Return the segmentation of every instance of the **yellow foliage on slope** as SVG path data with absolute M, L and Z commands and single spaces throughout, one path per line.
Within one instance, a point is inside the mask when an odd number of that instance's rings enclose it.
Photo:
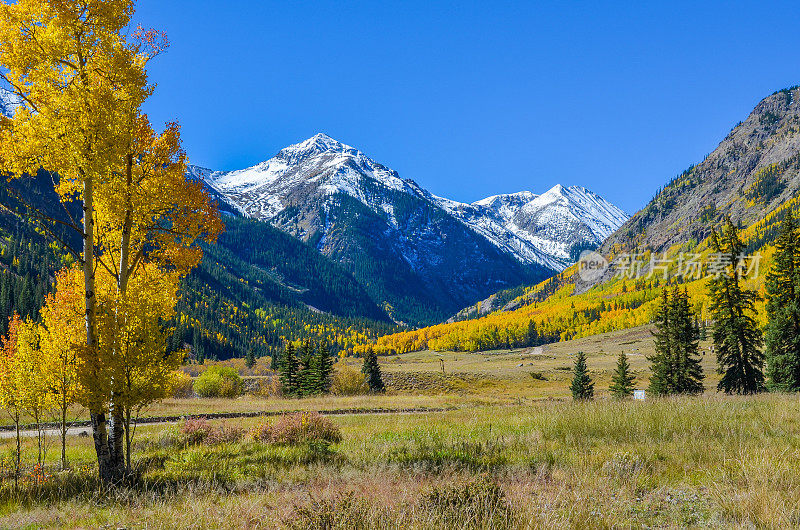
M 403 353 L 428 349 L 440 351 L 477 351 L 498 348 L 507 348 L 524 343 L 530 322 L 534 323 L 537 334 L 545 341 L 560 341 L 630 328 L 648 323 L 660 292 L 665 285 L 678 283 L 686 288 L 698 317 L 708 321 L 707 277 L 674 277 L 676 265 L 670 272 L 670 280 L 664 280 L 661 271 L 648 277 L 631 278 L 618 276 L 581 294 L 575 294 L 575 283 L 568 280 L 557 290 L 540 302 L 534 302 L 512 311 L 498 311 L 477 319 L 443 324 L 380 337 L 375 346 L 380 353 Z M 743 241 L 757 245 L 754 254 L 760 254 L 757 277 L 753 272 L 744 284 L 764 296 L 764 279 L 772 261 L 773 247 L 757 243 L 779 224 L 786 209 L 798 209 L 800 198 L 793 198 L 772 212 L 765 218 L 744 229 L 741 234 Z M 648 252 L 641 254 L 642 261 L 649 264 L 651 259 L 668 259 L 677 264 L 681 254 L 697 253 L 706 264 L 714 258 L 707 242 L 703 241 L 696 245 L 685 245 L 674 247 L 663 256 L 655 256 Z M 530 287 L 521 299 L 527 299 L 551 286 L 552 279 Z M 562 273 L 562 278 L 571 278 L 576 270 L 574 266 Z M 762 323 L 764 318 L 762 300 L 757 307 Z

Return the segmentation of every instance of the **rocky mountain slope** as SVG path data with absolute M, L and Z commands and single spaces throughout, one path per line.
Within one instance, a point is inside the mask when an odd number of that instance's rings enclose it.
M 546 277 L 570 264 L 582 248 L 594 248 L 628 217 L 622 211 L 585 189 L 556 187 L 541 196 L 528 192 L 492 197 L 469 205 L 438 197 L 360 152 L 321 133 L 303 142 L 285 148 L 268 161 L 239 171 L 217 172 L 193 166 L 190 171 L 247 217 L 263 220 L 311 244 L 349 269 L 394 319 L 413 325 L 438 322 L 457 310 L 496 291 Z
M 748 226 L 761 219 L 791 198 L 796 197 L 800 186 L 800 88 L 794 87 L 776 92 L 759 102 L 747 118 L 735 126 L 717 148 L 700 163 L 691 167 L 673 180 L 644 208 L 637 213 L 603 244 L 600 251 L 606 253 L 639 247 L 661 252 L 673 245 L 694 241 L 700 241 L 709 235 L 710 228 L 728 215 L 739 225 Z

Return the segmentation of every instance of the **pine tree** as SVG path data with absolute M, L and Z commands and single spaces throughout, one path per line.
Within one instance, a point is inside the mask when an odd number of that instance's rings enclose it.
M 585 353 L 579 352 L 576 357 L 574 369 L 574 377 L 571 386 L 572 395 L 574 400 L 589 400 L 593 399 L 594 393 L 594 385 L 588 372 Z
M 712 336 L 717 355 L 718 369 L 723 376 L 718 385 L 718 390 L 731 394 L 751 394 L 764 390 L 764 379 L 763 370 L 764 356 L 760 349 L 762 342 L 761 332 L 754 318 L 755 310 L 754 305 L 758 297 L 757 293 L 743 288 L 740 283 L 738 267 L 744 248 L 738 236 L 736 228 L 729 219 L 721 236 L 715 229 L 712 233 L 712 244 L 717 253 L 731 263 L 723 273 L 711 280 L 709 284 L 710 312 L 714 322 Z
M 704 390 L 702 382 L 704 377 L 698 353 L 699 343 L 699 330 L 690 306 L 687 292 L 676 287 L 671 293 L 665 288 L 662 292 L 662 297 L 654 318 L 655 331 L 654 333 L 656 353 L 648 358 L 652 363 L 649 391 L 656 395 L 687 394 L 697 394 Z
M 790 209 L 786 214 L 776 245 L 772 268 L 766 278 L 767 301 L 766 306 L 768 321 L 765 331 L 765 351 L 768 385 L 772 390 L 793 391 L 800 391 L 800 232 Z
M 610 393 L 616 398 L 623 399 L 632 396 L 634 391 L 634 385 L 635 377 L 632 375 L 627 357 L 623 351 L 619 356 L 616 370 L 612 378 L 612 383 L 609 388 Z
M 385 392 L 385 386 L 383 382 L 377 355 L 372 347 L 370 347 L 365 354 L 362 370 L 363 373 L 368 386 L 371 392 L 380 393 Z
M 333 370 L 333 359 L 330 354 L 330 351 L 327 345 L 322 344 L 317 348 L 316 355 L 316 361 L 315 365 L 316 371 L 316 385 L 315 392 L 319 394 L 326 394 L 330 392 L 332 382 Z
M 282 390 L 285 395 L 293 396 L 298 394 L 298 375 L 299 363 L 293 343 L 289 342 L 281 356 L 280 371 L 280 379 Z
M 673 334 L 674 357 L 676 364 L 674 368 L 675 374 L 673 380 L 674 392 L 680 394 L 698 394 L 703 392 L 704 388 L 702 381 L 704 376 L 699 357 L 699 330 L 696 324 L 694 316 L 690 307 L 688 292 L 675 287 L 673 294 L 671 310 L 673 314 L 672 318 Z
M 252 369 L 255 365 L 256 364 L 256 360 L 254 352 L 252 347 L 251 347 L 249 348 L 248 348 L 245 360 L 245 364 L 248 369 Z
M 309 342 L 304 342 L 300 349 L 299 360 L 299 367 L 297 373 L 297 391 L 298 395 L 305 397 L 317 394 L 317 390 L 319 387 L 318 375 L 319 377 L 318 358 L 314 353 L 314 349 Z
M 655 328 L 653 332 L 655 348 L 655 354 L 647 358 L 652 363 L 649 390 L 653 395 L 666 395 L 672 392 L 671 375 L 673 365 L 671 335 L 670 302 L 668 290 L 664 289 L 654 317 L 653 323 Z
M 270 358 L 270 370 L 275 371 L 280 371 L 281 361 L 282 355 L 281 357 L 281 352 L 277 349 L 273 349 L 273 352 Z

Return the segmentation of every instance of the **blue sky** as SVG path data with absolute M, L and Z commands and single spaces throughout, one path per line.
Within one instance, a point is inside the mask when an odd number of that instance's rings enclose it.
M 237 169 L 271 158 L 279 149 L 322 131 L 355 147 L 437 194 L 468 203 L 489 195 L 526 189 L 541 193 L 557 183 L 584 185 L 632 213 L 644 205 L 661 185 L 694 162 L 700 161 L 759 100 L 778 89 L 800 83 L 800 2 L 578 2 L 282 1 L 139 0 L 136 21 L 167 31 L 173 46 L 151 65 L 150 74 L 158 88 L 146 108 L 155 123 L 176 119 L 183 125 L 183 138 L 192 162 L 215 169 Z

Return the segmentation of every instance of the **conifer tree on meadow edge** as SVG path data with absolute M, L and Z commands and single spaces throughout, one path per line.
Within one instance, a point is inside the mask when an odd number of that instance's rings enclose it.
M 324 343 L 317 346 L 315 355 L 316 361 L 315 365 L 316 371 L 316 376 L 314 393 L 323 394 L 330 392 L 332 381 L 334 360 L 331 356 L 329 347 Z
M 328 393 L 331 387 L 333 371 L 333 361 L 328 347 L 323 344 L 315 345 L 306 340 L 297 351 L 293 343 L 289 342 L 280 358 L 279 365 L 280 379 L 283 393 L 288 396 L 304 397 Z
M 619 399 L 623 399 L 632 396 L 634 392 L 634 386 L 635 376 L 632 375 L 627 357 L 623 351 L 619 356 L 616 369 L 612 378 L 612 383 L 609 388 L 610 393 L 615 397 Z
M 298 392 L 297 383 L 297 374 L 299 367 L 299 363 L 293 343 L 289 342 L 280 358 L 279 369 L 282 392 L 286 395 L 294 395 Z
M 572 380 L 571 388 L 573 399 L 577 401 L 584 401 L 593 399 L 594 395 L 594 385 L 588 372 L 585 353 L 579 351 L 576 356 L 573 381 Z
M 710 310 L 713 322 L 712 337 L 717 354 L 718 370 L 723 376 L 718 385 L 718 390 L 731 394 L 751 394 L 763 391 L 765 387 L 763 371 L 764 356 L 760 349 L 762 342 L 762 333 L 755 320 L 755 303 L 759 296 L 756 292 L 743 288 L 740 281 L 739 264 L 743 255 L 744 247 L 732 222 L 729 218 L 722 234 L 712 230 L 712 248 L 729 264 L 724 271 L 709 281 Z
M 702 382 L 704 376 L 698 355 L 699 343 L 699 329 L 695 322 L 689 303 L 689 298 L 686 290 L 675 287 L 671 294 L 668 288 L 664 288 L 653 322 L 655 329 L 653 333 L 656 353 L 647 358 L 652 362 L 649 390 L 655 395 L 694 394 L 701 393 L 704 389 Z
M 766 278 L 767 301 L 766 306 L 768 321 L 765 331 L 765 353 L 768 385 L 771 390 L 794 391 L 800 390 L 800 231 L 791 210 L 788 210 L 783 222 L 781 232 L 777 240 L 772 268 Z
M 309 396 L 317 393 L 318 383 L 318 359 L 312 346 L 307 340 L 302 345 L 299 350 L 299 368 L 297 374 L 297 394 L 302 397 Z
M 380 393 L 385 392 L 385 386 L 383 382 L 377 356 L 373 348 L 369 348 L 365 355 L 361 373 L 363 373 L 368 386 L 371 392 Z
M 256 364 L 256 360 L 254 351 L 252 347 L 251 347 L 249 348 L 248 348 L 245 360 L 245 364 L 248 369 L 252 369 L 255 365 Z

